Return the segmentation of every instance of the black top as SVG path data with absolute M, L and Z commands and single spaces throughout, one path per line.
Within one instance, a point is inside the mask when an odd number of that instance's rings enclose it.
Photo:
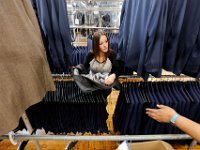
M 108 57 L 110 60 L 112 64 L 111 74 L 113 73 L 117 74 L 116 75 L 117 78 L 119 76 L 120 68 L 118 61 L 116 60 L 116 56 L 117 56 L 115 52 L 114 51 L 110 51 L 110 55 L 109 53 Z M 84 65 L 87 70 L 91 69 L 90 68 L 90 63 L 94 57 L 94 53 L 93 52 L 89 52 L 87 56 L 86 57 Z

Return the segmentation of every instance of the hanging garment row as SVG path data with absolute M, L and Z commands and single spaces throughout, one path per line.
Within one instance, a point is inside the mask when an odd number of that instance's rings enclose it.
M 73 5 L 74 12 L 73 13 L 69 19 L 71 23 L 71 24 L 86 26 L 86 25 L 96 27 L 108 27 L 119 26 L 119 15 L 120 15 L 119 11 L 115 11 L 117 10 L 115 9 L 120 10 L 121 3 L 118 1 L 112 1 L 108 2 L 102 1 L 74 1 L 71 4 L 69 0 L 69 5 Z
M 80 132 L 84 133 L 87 132 L 95 133 L 100 132 L 108 132 L 108 128 L 106 122 L 108 118 L 108 114 L 106 110 L 107 101 L 107 97 L 105 96 L 105 92 L 101 90 L 89 93 L 82 93 L 74 81 L 70 81 L 59 79 L 58 78 L 55 82 L 56 87 L 56 91 L 47 93 L 42 102 L 35 104 L 28 108 L 26 112 L 33 129 L 43 129 L 47 132 L 49 131 L 55 134 L 59 134 L 64 133 L 66 134 L 71 132 L 75 133 Z M 25 128 L 25 127 L 21 119 L 19 125 L 16 129 L 21 130 Z
M 12 130 L 17 126 L 19 118 L 24 112 L 28 107 L 42 100 L 43 97 L 47 91 L 51 91 L 55 89 L 46 57 L 45 50 L 41 39 L 40 30 L 35 13 L 29 0 L 17 1 L 9 0 L 4 1 L 0 1 L 0 53 L 1 51 L 0 58 L 0 71 L 1 69 L 0 82 L 0 135 L 5 134 Z
M 113 117 L 113 122 L 115 131 L 120 131 L 121 134 L 137 135 L 138 134 L 176 134 L 183 133 L 177 128 L 169 124 L 159 123 L 155 121 L 146 115 L 145 108 L 155 108 L 157 104 L 162 104 L 167 105 L 175 109 L 178 113 L 191 119 L 197 122 L 200 122 L 200 114 L 199 110 L 200 104 L 200 86 L 199 82 L 194 82 L 190 81 L 186 82 L 182 82 L 176 81 L 178 82 L 124 82 L 121 87 L 120 93 L 118 99 Z
M 121 15 L 119 35 L 119 52 L 120 58 L 125 64 L 126 73 L 132 74 L 133 71 L 137 72 L 139 75 L 147 78 L 149 74 L 151 74 L 157 77 L 161 77 L 161 69 L 163 68 L 169 71 L 173 71 L 177 76 L 183 73 L 189 76 L 196 77 L 200 77 L 200 60 L 199 62 L 200 56 L 199 50 L 200 48 L 200 11 L 200 0 L 187 1 L 189 0 L 161 0 L 125 0 L 123 4 Z
M 31 0 L 34 9 L 40 25 L 42 35 L 46 50 L 48 58 L 48 61 L 52 72 L 59 73 L 67 72 L 68 71 L 68 67 L 71 66 L 71 60 L 72 48 L 71 44 L 72 40 L 67 13 L 67 9 L 66 5 L 67 1 L 65 0 L 50 1 L 48 0 Z

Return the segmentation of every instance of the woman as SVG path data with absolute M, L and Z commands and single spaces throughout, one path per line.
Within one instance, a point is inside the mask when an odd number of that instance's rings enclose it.
M 93 35 L 92 40 L 92 49 L 88 54 L 83 65 L 79 65 L 74 68 L 73 75 L 75 80 L 77 84 L 83 92 L 89 92 L 94 91 L 100 89 L 108 89 L 112 88 L 115 84 L 115 82 L 119 74 L 119 65 L 116 59 L 116 53 L 110 49 L 109 44 L 109 42 L 105 32 L 103 31 L 98 31 Z

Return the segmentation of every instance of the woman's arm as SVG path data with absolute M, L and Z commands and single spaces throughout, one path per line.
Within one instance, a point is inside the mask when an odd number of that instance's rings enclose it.
M 113 82 L 114 84 L 114 82 L 116 78 L 116 74 L 114 73 L 113 73 L 109 75 L 107 79 L 105 79 L 104 83 L 107 85 L 111 85 Z
M 197 123 L 183 116 L 179 116 L 175 119 L 174 124 L 174 125 L 180 129 L 184 132 L 188 134 L 198 141 L 199 143 L 200 141 L 200 124 Z M 167 106 L 163 105 L 157 105 L 158 109 L 153 109 L 147 108 L 146 111 L 147 115 L 159 122 L 170 123 L 172 118 L 175 114 L 177 114 L 175 110 Z
M 91 64 L 89 64 L 92 59 L 94 58 L 94 54 L 91 52 L 89 52 L 86 57 L 84 61 L 84 64 L 83 64 L 87 71 L 89 69 L 90 65 Z
M 120 67 L 119 63 L 116 58 L 117 56 L 115 52 L 113 51 L 111 51 L 109 55 L 109 58 L 112 64 L 111 74 L 115 74 L 117 78 L 120 74 Z
M 177 127 L 183 131 L 191 136 L 199 142 L 200 142 L 200 124 L 197 123 L 185 117 L 181 116 L 177 118 L 175 124 Z
M 113 51 L 111 51 L 108 57 L 110 60 L 112 64 L 111 74 L 109 76 L 105 81 L 105 84 L 110 85 L 113 83 L 114 83 L 114 82 L 119 75 L 119 69 L 120 71 L 119 64 L 116 59 L 116 53 Z

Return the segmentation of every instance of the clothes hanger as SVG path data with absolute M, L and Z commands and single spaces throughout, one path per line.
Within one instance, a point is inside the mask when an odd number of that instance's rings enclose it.
M 139 95 L 140 93 L 141 100 L 143 103 L 147 103 L 147 100 L 142 90 L 143 90 L 142 87 L 142 82 L 136 82 L 137 84 Z

